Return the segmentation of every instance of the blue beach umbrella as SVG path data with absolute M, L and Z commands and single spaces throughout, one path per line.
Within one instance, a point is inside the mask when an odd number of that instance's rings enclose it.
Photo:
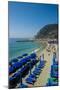
M 19 59 L 15 58 L 13 59 L 8 63 L 11 65 L 16 62 L 18 62 L 18 60 Z
M 16 69 L 22 67 L 22 63 L 20 62 L 15 62 L 17 63 L 13 64 L 13 67 Z
M 21 56 L 27 56 L 29 54 L 25 53 Z
M 13 67 L 9 67 L 9 74 L 14 72 L 14 68 Z
M 33 53 L 30 55 L 32 59 L 35 58 L 36 58 L 36 53 Z
M 16 58 L 20 59 L 24 57 L 23 56 L 19 56 Z

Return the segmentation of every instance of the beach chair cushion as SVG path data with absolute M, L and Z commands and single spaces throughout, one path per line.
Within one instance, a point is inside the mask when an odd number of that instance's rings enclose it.
M 26 81 L 27 83 L 32 84 L 35 82 L 30 78 L 27 78 Z

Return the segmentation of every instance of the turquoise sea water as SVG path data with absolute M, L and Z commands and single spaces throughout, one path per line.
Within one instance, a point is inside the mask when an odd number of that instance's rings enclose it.
M 35 50 L 36 49 L 40 48 L 40 51 L 43 47 L 43 45 L 42 44 L 38 44 L 38 43 L 34 41 L 35 42 L 30 42 L 32 41 L 28 42 L 27 41 L 25 42 L 15 42 L 22 39 L 12 38 L 10 38 L 9 41 L 9 60 L 11 60 L 11 59 L 20 55 L 20 56 L 25 53 L 29 53 Z

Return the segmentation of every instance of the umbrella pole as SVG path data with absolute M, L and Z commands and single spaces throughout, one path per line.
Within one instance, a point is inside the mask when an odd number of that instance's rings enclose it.
M 20 80 L 22 86 L 22 77 L 20 73 Z
M 30 67 L 30 76 L 31 74 L 31 62 L 29 63 Z

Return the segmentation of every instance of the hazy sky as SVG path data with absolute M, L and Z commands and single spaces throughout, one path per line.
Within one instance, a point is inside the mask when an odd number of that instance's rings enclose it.
M 57 12 L 58 6 L 54 4 L 49 5 L 51 4 L 46 5 L 48 4 L 33 4 L 29 3 L 15 2 L 9 2 L 8 5 L 8 10 L 9 24 L 9 34 L 10 38 L 22 38 L 26 37 L 24 38 L 29 37 L 33 37 L 35 34 L 36 36 L 36 34 L 43 26 L 47 24 L 58 23 L 57 19 L 58 15 Z

